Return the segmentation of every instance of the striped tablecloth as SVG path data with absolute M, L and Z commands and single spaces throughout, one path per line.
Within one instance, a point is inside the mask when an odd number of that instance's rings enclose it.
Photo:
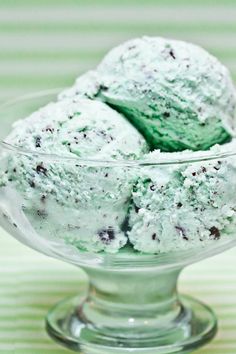
M 108 49 L 126 39 L 140 35 L 161 35 L 193 41 L 202 45 L 216 55 L 228 66 L 236 81 L 236 0 L 230 0 L 100 0 L 0 0 L 0 102 L 13 96 L 44 89 L 70 85 L 78 74 L 96 65 Z M 29 354 L 69 353 L 59 347 L 48 338 L 44 330 L 44 317 L 48 309 L 57 301 L 66 296 L 73 294 L 85 285 L 86 280 L 81 272 L 67 264 L 48 258 L 24 247 L 0 229 L 0 353 Z M 190 267 L 182 275 L 180 285 L 182 291 L 197 296 L 212 306 L 219 317 L 219 331 L 215 341 L 197 353 L 236 354 L 236 249 L 223 254 Z

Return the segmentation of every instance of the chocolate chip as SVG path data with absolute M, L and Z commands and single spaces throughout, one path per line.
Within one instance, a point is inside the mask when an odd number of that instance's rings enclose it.
M 134 208 L 136 213 L 138 213 L 140 209 L 136 204 L 134 204 Z
M 15 174 L 17 170 L 16 169 L 15 167 L 13 170 L 13 171 Z
M 180 202 L 177 203 L 177 208 L 180 208 L 184 205 Z
M 87 134 L 84 133 L 83 136 L 85 139 L 87 136 Z
M 80 229 L 80 226 L 76 225 L 68 224 L 67 226 L 69 230 Z
M 214 226 L 209 229 L 210 233 L 211 234 L 209 235 L 214 237 L 212 238 L 216 240 L 219 239 L 221 235 L 220 236 L 220 232 L 218 228 Z
M 100 90 L 106 91 L 110 88 L 109 87 L 103 84 L 100 84 Z
M 46 196 L 44 195 L 42 195 L 40 199 L 42 203 L 43 202 L 44 203 L 46 199 Z
M 108 173 L 107 174 L 106 172 L 105 177 L 108 177 Z
M 175 226 L 175 229 L 180 232 L 180 233 L 185 234 L 185 230 L 181 227 L 179 226 Z
M 132 45 L 128 47 L 128 50 L 131 50 L 136 48 L 136 45 Z
M 42 137 L 38 136 L 36 137 L 35 138 L 35 147 L 37 148 L 41 147 L 41 138 Z
M 112 240 L 116 239 L 115 238 L 115 234 L 114 230 L 110 225 L 107 229 L 103 229 L 98 232 L 98 235 L 103 243 L 108 244 L 110 244 Z
M 48 216 L 47 212 L 43 209 L 38 209 L 37 211 L 37 215 L 43 218 L 44 219 Z
M 165 118 L 166 118 L 170 117 L 170 113 L 168 112 L 164 112 L 163 114 Z
M 104 136 L 106 136 L 106 132 L 104 130 L 100 130 L 102 131 L 99 131 L 100 134 Z
M 194 172 L 193 171 L 192 176 L 196 176 L 196 172 Z
M 35 188 L 35 182 L 32 180 L 30 180 L 29 183 L 30 187 Z
M 156 190 L 156 186 L 153 184 L 149 187 L 151 191 L 155 191 Z
M 41 164 L 42 165 L 37 165 L 36 168 L 36 172 L 39 174 L 45 174 L 43 175 L 47 176 L 47 169 Z
M 207 170 L 204 166 L 201 168 L 203 173 L 207 172 Z
M 219 170 L 221 167 L 222 162 L 221 161 L 217 161 L 217 162 L 219 166 L 214 166 L 214 168 L 215 170 Z
M 156 233 L 153 233 L 152 236 L 152 240 L 155 240 L 157 236 Z
M 46 133 L 47 132 L 53 133 L 54 132 L 54 128 L 53 127 L 48 125 L 45 129 Z
M 173 50 L 174 49 L 170 49 L 169 53 L 172 58 L 175 59 L 176 59 L 176 57 Z
M 16 223 L 13 223 L 13 225 L 16 229 L 17 227 Z
M 189 240 L 187 236 L 186 235 L 186 231 L 183 227 L 179 226 L 175 226 L 175 228 L 181 235 L 184 240 Z

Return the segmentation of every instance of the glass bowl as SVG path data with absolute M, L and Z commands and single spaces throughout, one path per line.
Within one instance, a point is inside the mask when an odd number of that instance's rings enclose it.
M 218 321 L 210 308 L 196 300 L 178 293 L 177 282 L 181 270 L 188 265 L 221 252 L 235 245 L 236 199 L 236 151 L 196 153 L 176 158 L 135 161 L 106 161 L 64 157 L 20 149 L 4 142 L 4 138 L 10 131 L 13 122 L 26 116 L 55 98 L 59 90 L 52 90 L 14 100 L 1 106 L 0 185 L 0 225 L 22 243 L 44 254 L 81 267 L 89 277 L 89 291 L 62 301 L 49 312 L 46 321 L 47 332 L 58 342 L 75 351 L 92 354 L 105 353 L 187 353 L 205 344 L 215 335 Z M 163 176 L 171 176 L 172 195 L 162 180 Z

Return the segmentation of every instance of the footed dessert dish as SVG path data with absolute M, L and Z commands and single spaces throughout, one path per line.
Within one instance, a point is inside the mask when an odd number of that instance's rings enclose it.
M 229 72 L 218 60 L 199 47 L 189 43 L 156 37 L 145 37 L 129 41 L 112 50 L 95 69 L 78 78 L 74 86 L 61 92 L 57 90 L 29 96 L 7 103 L 0 108 L 2 123 L 0 154 L 0 224 L 11 234 L 25 244 L 49 256 L 57 258 L 81 267 L 89 276 L 90 284 L 87 292 L 61 302 L 49 312 L 46 323 L 49 334 L 62 344 L 76 351 L 89 354 L 108 353 L 187 353 L 201 346 L 213 337 L 217 327 L 216 318 L 208 307 L 191 298 L 180 296 L 177 291 L 177 279 L 182 269 L 187 265 L 226 250 L 236 244 L 236 144 L 235 91 Z

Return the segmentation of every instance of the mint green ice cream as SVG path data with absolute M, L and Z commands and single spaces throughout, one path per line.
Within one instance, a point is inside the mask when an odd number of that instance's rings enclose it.
M 193 150 L 207 150 L 216 143 L 221 144 L 231 140 L 235 133 L 235 111 L 236 99 L 235 90 L 228 71 L 217 59 L 198 46 L 181 41 L 166 39 L 159 37 L 143 37 L 128 41 L 110 51 L 101 62 L 95 71 L 89 72 L 77 80 L 75 86 L 62 94 L 61 97 L 85 94 L 90 97 L 102 100 L 124 114 L 143 135 L 152 149 L 160 149 L 168 152 L 188 149 Z
M 136 250 L 148 253 L 159 253 L 197 248 L 205 246 L 220 239 L 233 236 L 236 228 L 236 158 L 233 156 L 228 158 L 178 164 L 153 166 L 140 168 L 139 177 L 133 188 L 133 204 L 130 209 L 129 222 L 130 229 L 128 233 L 130 241 Z M 165 153 L 156 151 L 147 155 L 146 161 L 153 162 L 181 161 L 199 156 L 199 152 L 187 151 L 175 153 Z M 210 151 L 216 154 L 236 151 L 236 140 L 227 144 L 215 146 Z M 206 157 L 206 153 L 201 152 L 202 158 Z
M 205 161 L 208 153 L 221 154 L 236 151 L 235 132 L 236 127 L 235 114 L 236 95 L 232 81 L 226 68 L 215 58 L 198 46 L 188 43 L 156 37 L 143 37 L 126 42 L 112 50 L 95 70 L 90 71 L 78 78 L 75 85 L 60 94 L 58 102 L 49 104 L 25 119 L 16 123 L 5 142 L 31 152 L 28 154 L 5 153 L 1 162 L 6 168 L 0 175 L 0 187 L 4 187 L 4 193 L 20 199 L 22 210 L 37 233 L 47 239 L 56 239 L 86 251 L 115 253 L 127 245 L 137 251 L 154 254 L 200 247 L 232 235 L 236 227 L 236 159 L 232 157 Z M 180 162 L 200 156 L 200 162 Z M 48 160 L 42 153 L 51 155 Z M 170 160 L 181 163 L 168 164 Z
M 124 167 L 102 164 L 89 164 L 89 159 L 96 160 L 133 160 L 141 158 L 147 150 L 147 146 L 142 136 L 124 117 L 103 103 L 86 99 L 80 99 L 75 102 L 68 100 L 47 105 L 27 118 L 16 123 L 11 134 L 5 139 L 7 143 L 31 152 L 29 156 L 22 154 L 6 154 L 0 165 L 6 164 L 6 170 L 0 174 L 0 187 L 8 188 L 9 194 L 14 192 L 17 198 L 21 200 L 22 209 L 30 223 L 39 235 L 48 239 L 56 238 L 84 250 L 95 251 L 116 252 L 128 242 L 123 227 L 129 207 L 134 177 L 130 170 Z M 50 159 L 45 156 L 36 153 L 44 153 L 52 155 Z M 84 164 L 78 157 L 85 160 L 88 165 Z M 61 161 L 60 157 L 68 158 Z M 54 161 L 52 154 L 56 154 Z

